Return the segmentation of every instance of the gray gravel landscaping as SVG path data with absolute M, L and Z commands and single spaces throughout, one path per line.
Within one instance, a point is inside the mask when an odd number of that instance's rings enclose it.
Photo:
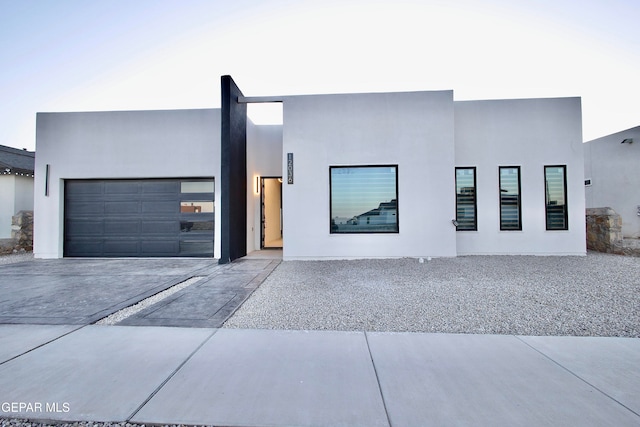
M 426 260 L 422 263 L 415 259 L 356 260 L 342 261 L 284 261 L 226 323 L 224 327 L 304 330 L 397 331 L 494 334 L 640 337 L 640 258 L 590 252 L 586 257 L 511 256 L 469 256 Z
M 0 255 L 0 265 L 7 264 L 11 264 L 20 262 L 29 261 L 33 260 L 33 252 L 20 252 L 12 254 L 4 255 Z

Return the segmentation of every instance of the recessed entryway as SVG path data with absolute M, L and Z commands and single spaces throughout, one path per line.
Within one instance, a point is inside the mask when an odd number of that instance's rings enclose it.
M 283 248 L 283 242 L 282 194 L 282 177 L 261 177 L 261 249 L 278 248 Z

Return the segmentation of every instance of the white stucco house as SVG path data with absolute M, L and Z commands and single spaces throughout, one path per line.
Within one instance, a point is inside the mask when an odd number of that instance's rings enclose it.
M 586 251 L 583 148 L 580 98 L 467 101 L 454 101 L 452 91 L 253 97 L 244 96 L 229 76 L 223 76 L 221 109 L 60 113 L 38 113 L 35 206 L 35 257 L 92 256 L 209 256 L 227 262 L 253 251 L 282 248 L 284 259 L 337 259 L 391 257 L 448 257 L 471 254 L 585 255 Z M 246 118 L 247 103 L 282 102 L 283 125 L 256 125 Z
M 640 238 L 640 190 L 638 186 L 640 179 L 640 126 L 632 128 L 589 141 L 585 143 L 585 191 L 587 208 L 611 207 L 622 217 L 622 233 L 625 238 Z
M 11 238 L 11 232 L 12 218 L 18 211 L 29 211 L 34 209 L 34 175 L 35 153 L 25 150 L 21 150 L 5 146 L 0 146 L 0 239 Z

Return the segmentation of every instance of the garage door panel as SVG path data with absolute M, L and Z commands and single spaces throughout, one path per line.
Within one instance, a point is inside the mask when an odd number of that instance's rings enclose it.
M 179 249 L 180 256 L 203 256 L 200 254 L 207 253 L 213 253 L 213 241 L 195 240 L 190 241 L 181 241 Z
M 119 235 L 132 236 L 136 236 L 140 234 L 141 222 L 138 220 L 117 220 L 109 219 L 104 221 L 104 234 L 116 236 Z
M 176 234 L 178 231 L 178 224 L 174 221 L 152 220 L 146 220 L 142 225 L 142 234 Z
M 104 182 L 100 181 L 94 181 L 90 182 L 84 181 L 67 181 L 66 184 L 66 192 L 71 192 L 73 195 L 77 195 L 90 194 L 88 195 L 103 194 Z
M 182 220 L 180 223 L 180 229 L 181 233 L 187 233 L 196 234 L 209 233 L 213 232 L 214 228 L 214 224 L 213 220 L 207 221 L 198 221 Z
M 75 216 L 90 215 L 100 215 L 104 213 L 104 201 L 67 201 L 65 208 L 66 211 L 73 211 Z
M 140 185 L 137 181 L 105 181 L 104 186 L 104 193 L 109 195 L 120 194 L 135 194 L 139 193 Z
M 70 255 L 64 255 L 67 256 L 93 256 L 97 257 L 102 256 L 104 251 L 102 241 L 88 240 L 73 240 L 65 242 L 65 251 L 69 251 Z
M 120 256 L 124 257 L 129 256 L 138 256 L 140 252 L 139 246 L 139 242 L 136 240 L 121 240 L 111 239 L 104 242 L 104 251 L 105 255 L 110 256 Z
M 213 206 L 214 194 L 198 193 L 198 205 L 185 214 L 180 211 L 184 199 L 194 195 L 181 192 L 182 179 L 150 179 L 146 180 L 81 180 L 65 181 L 65 237 L 64 256 L 92 256 L 123 257 L 148 256 L 159 257 L 182 256 L 213 256 L 214 228 Z M 212 179 L 189 179 L 189 182 L 204 183 L 196 188 L 214 188 Z M 185 242 L 185 236 L 198 242 Z
M 173 194 L 177 194 L 179 191 L 180 185 L 178 181 L 159 181 L 153 182 L 150 181 L 141 183 L 141 192 L 144 193 L 159 194 L 157 193 Z
M 140 202 L 136 201 L 109 201 L 105 203 L 105 214 L 110 215 L 135 214 L 140 214 Z
M 179 247 L 179 243 L 175 240 L 143 240 L 141 243 L 141 251 L 142 255 L 155 256 L 167 256 L 166 254 L 176 255 L 178 251 Z
M 153 213 L 158 214 L 162 213 L 169 214 L 177 214 L 179 211 L 179 204 L 175 199 L 170 201 L 141 201 L 142 209 L 142 213 Z
M 104 223 L 99 220 L 89 220 L 77 219 L 73 221 L 66 220 L 65 225 L 65 229 L 69 231 L 70 234 L 77 236 L 102 236 L 104 233 Z

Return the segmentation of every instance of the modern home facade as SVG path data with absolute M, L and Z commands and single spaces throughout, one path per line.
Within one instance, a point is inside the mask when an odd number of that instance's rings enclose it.
M 585 191 L 587 208 L 596 208 L 609 207 L 613 209 L 622 217 L 622 233 L 625 238 L 635 239 L 640 238 L 640 191 L 637 184 L 640 180 L 640 126 L 632 128 L 589 141 L 585 143 Z
M 229 76 L 223 76 L 221 109 L 38 114 L 35 211 L 35 257 L 47 258 L 86 256 L 210 256 L 226 263 L 256 250 L 282 248 L 284 259 L 338 259 L 404 257 L 447 257 L 472 254 L 585 255 L 585 207 L 580 98 L 475 101 L 453 101 L 453 91 L 257 97 L 245 97 Z M 255 102 L 282 102 L 283 125 L 254 125 L 246 116 L 247 104 Z

